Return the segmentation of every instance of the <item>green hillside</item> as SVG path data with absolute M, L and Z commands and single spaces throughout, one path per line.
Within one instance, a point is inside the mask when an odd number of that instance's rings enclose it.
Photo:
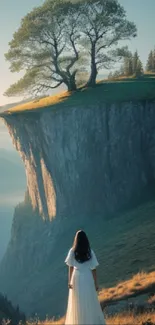
M 150 271 L 155 270 L 154 250 L 155 250 L 154 232 L 155 226 L 155 201 L 151 201 L 128 212 L 104 222 L 94 225 L 93 229 L 89 231 L 90 238 L 93 238 L 94 247 L 95 246 L 101 247 L 101 250 L 97 252 L 102 267 L 100 267 L 99 272 L 101 286 L 107 287 L 115 285 L 119 282 L 127 279 L 140 271 Z

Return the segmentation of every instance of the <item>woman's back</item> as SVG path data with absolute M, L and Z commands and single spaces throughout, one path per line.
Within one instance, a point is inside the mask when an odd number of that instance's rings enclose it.
M 91 270 L 95 269 L 99 264 L 96 258 L 96 256 L 93 250 L 91 248 L 91 258 L 88 260 L 84 262 L 79 262 L 75 259 L 75 255 L 74 250 L 72 247 L 69 251 L 68 255 L 65 261 L 66 264 L 71 267 L 74 267 L 74 269 L 82 271 Z

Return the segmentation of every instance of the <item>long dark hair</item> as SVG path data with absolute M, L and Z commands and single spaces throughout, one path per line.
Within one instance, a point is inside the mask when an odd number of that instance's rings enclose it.
M 80 263 L 83 263 L 91 259 L 91 250 L 90 246 L 89 241 L 85 232 L 81 230 L 76 233 L 73 245 L 73 250 L 75 255 L 75 259 Z

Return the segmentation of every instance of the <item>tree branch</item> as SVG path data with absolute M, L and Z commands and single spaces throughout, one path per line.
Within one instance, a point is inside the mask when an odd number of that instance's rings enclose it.
M 39 83 L 37 85 L 44 88 L 49 89 L 54 89 L 60 86 L 63 82 L 64 81 L 62 81 L 58 83 L 54 86 L 47 85 Z

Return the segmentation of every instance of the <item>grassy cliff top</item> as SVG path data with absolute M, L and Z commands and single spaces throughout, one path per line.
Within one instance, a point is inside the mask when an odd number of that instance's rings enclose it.
M 155 100 L 155 77 L 151 76 L 146 76 L 139 79 L 134 79 L 130 78 L 126 79 L 118 79 L 114 81 L 99 81 L 95 88 L 84 88 L 73 93 L 65 92 L 59 94 L 54 96 L 49 96 L 41 99 L 37 99 L 30 102 L 18 105 L 0 114 L 1 117 L 5 117 L 6 115 L 28 112 L 36 112 L 45 108 L 52 109 L 57 108 L 61 103 L 61 107 L 71 106 L 75 105 L 77 106 L 86 105 L 90 105 L 99 101 L 110 103 L 115 102 L 119 102 L 145 100 Z

